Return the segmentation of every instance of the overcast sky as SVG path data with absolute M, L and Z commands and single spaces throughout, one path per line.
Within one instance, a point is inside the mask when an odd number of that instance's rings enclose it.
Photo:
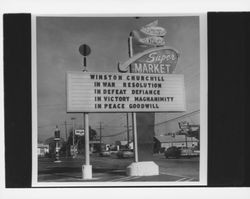
M 82 114 L 66 114 L 66 77 L 65 75 L 67 71 L 81 71 L 82 56 L 79 53 L 78 49 L 81 44 L 88 44 L 91 49 L 91 53 L 87 58 L 87 68 L 89 72 L 118 72 L 116 63 L 128 61 L 128 47 L 127 40 L 130 32 L 158 19 L 159 25 L 167 30 L 165 37 L 167 45 L 177 49 L 180 53 L 180 55 L 175 72 L 177 74 L 184 74 L 185 81 L 187 112 L 183 113 L 156 113 L 156 123 L 162 122 L 174 117 L 194 111 L 199 110 L 200 69 L 199 38 L 199 17 L 142 17 L 137 19 L 133 17 L 48 17 L 37 17 L 37 86 L 38 108 L 38 140 L 42 141 L 52 136 L 56 125 L 59 125 L 63 139 L 65 136 L 65 132 L 64 121 L 67 121 L 67 126 L 68 130 L 72 128 L 71 123 L 71 118 L 75 116 L 77 128 L 81 128 L 82 122 Z M 126 114 L 112 113 L 101 113 L 99 114 L 89 114 L 91 127 L 95 129 L 99 132 L 98 128 L 101 121 L 103 126 L 103 135 L 115 134 L 126 130 Z M 119 136 L 103 139 L 107 142 L 111 142 L 121 139 L 126 139 L 126 133 Z

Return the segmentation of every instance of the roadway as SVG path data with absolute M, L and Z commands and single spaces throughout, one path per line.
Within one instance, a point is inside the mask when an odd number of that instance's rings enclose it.
M 61 163 L 55 163 L 53 159 L 45 158 L 38 158 L 38 182 L 80 182 L 84 181 L 109 182 L 125 182 L 129 181 L 140 182 L 154 181 L 161 182 L 174 182 L 199 181 L 199 158 L 193 158 L 167 159 L 161 154 L 154 155 L 152 159 L 158 166 L 159 164 L 160 175 L 156 176 L 146 176 L 142 177 L 134 176 L 126 176 L 126 167 L 133 162 L 133 158 L 125 159 L 118 159 L 114 154 L 110 157 L 101 157 L 96 154 L 92 154 L 90 157 L 90 163 L 92 166 L 92 172 L 93 178 L 90 180 L 82 180 L 82 172 L 81 170 L 84 163 L 84 156 L 79 156 L 73 159 L 71 158 L 61 158 Z

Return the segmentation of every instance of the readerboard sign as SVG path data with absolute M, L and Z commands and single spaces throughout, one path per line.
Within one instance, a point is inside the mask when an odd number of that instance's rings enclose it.
M 171 74 L 143 74 L 121 73 L 107 73 L 85 72 L 67 72 L 67 112 L 71 113 L 82 112 L 164 112 L 169 111 L 173 112 L 178 111 L 185 111 L 185 100 L 184 77 L 183 75 Z

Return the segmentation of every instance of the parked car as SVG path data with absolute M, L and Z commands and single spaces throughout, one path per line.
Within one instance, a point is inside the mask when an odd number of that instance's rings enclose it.
M 164 154 L 166 158 L 179 158 L 181 156 L 181 152 L 180 148 L 173 146 L 171 147 L 170 147 L 166 150 Z
M 119 152 L 115 150 L 110 150 L 110 153 L 113 154 L 117 154 Z
M 181 157 L 185 157 L 189 158 L 193 156 L 193 150 L 190 148 L 180 148 L 181 153 L 180 154 Z
M 193 151 L 194 155 L 194 156 L 199 157 L 200 155 L 200 151 L 199 150 L 195 150 Z
M 111 156 L 111 152 L 109 151 L 101 151 L 100 154 L 100 156 L 105 157 Z
M 133 150 L 121 150 L 117 152 L 117 157 L 120 158 L 133 158 L 134 156 Z
M 182 157 L 187 158 L 195 157 L 199 156 L 199 153 L 193 150 L 193 148 L 179 147 L 171 146 L 173 147 L 170 147 L 166 150 L 164 154 L 166 158 L 178 158 Z

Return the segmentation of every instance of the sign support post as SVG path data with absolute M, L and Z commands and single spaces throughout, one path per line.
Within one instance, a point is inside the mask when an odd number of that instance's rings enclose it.
M 138 150 L 137 135 L 137 128 L 136 117 L 136 113 L 134 112 L 132 113 L 133 121 L 133 130 L 134 134 L 133 132 L 134 140 L 134 152 L 135 162 L 138 162 Z
M 137 131 L 137 123 L 136 112 L 132 112 L 133 129 L 134 143 L 134 155 L 135 159 L 134 160 L 135 162 L 129 165 L 126 170 L 126 174 L 129 176 L 140 176 L 155 175 L 159 175 L 159 166 L 155 164 L 155 163 L 151 161 L 145 162 L 139 162 L 138 159 L 138 150 Z M 133 57 L 132 34 L 133 33 L 130 33 L 129 40 L 129 56 L 130 58 Z M 131 71 L 131 66 L 130 68 L 130 73 Z
M 82 166 L 82 178 L 85 179 L 92 179 L 92 166 L 90 165 L 89 150 L 89 120 L 88 113 L 84 113 L 85 117 L 85 165 Z
M 86 128 L 85 133 L 86 133 L 85 136 L 85 157 L 86 155 L 85 163 L 86 165 L 90 165 L 89 154 L 89 127 L 88 129 L 89 125 L 89 120 L 88 113 L 85 113 L 85 130 Z
M 129 149 L 129 142 L 130 138 L 129 133 L 129 118 L 128 113 L 126 113 L 126 117 L 127 127 L 127 146 Z
M 72 120 L 72 145 L 74 149 L 75 140 L 74 142 L 75 132 L 74 122 L 75 118 L 71 118 Z
M 71 118 L 72 122 L 72 141 L 71 154 L 74 159 L 76 157 L 75 144 L 74 146 L 75 142 L 75 129 L 74 120 L 77 119 L 73 117 Z
M 83 117 L 85 132 L 85 165 L 82 166 L 82 178 L 85 179 L 92 179 L 92 167 L 90 164 L 89 146 L 89 116 L 87 112 L 83 113 Z M 86 56 L 88 56 L 90 54 L 91 50 L 89 46 L 85 44 L 84 44 L 79 47 L 79 52 L 84 56 L 83 63 L 83 72 L 87 72 L 87 67 Z
M 134 140 L 133 138 L 134 144 L 134 161 L 137 162 L 138 162 L 138 151 L 137 136 L 137 128 L 136 117 L 136 113 L 134 112 L 132 112 L 133 124 L 132 123 L 133 127 L 133 136 Z M 132 41 L 132 37 L 130 34 L 129 39 L 129 57 L 131 58 L 133 55 Z

